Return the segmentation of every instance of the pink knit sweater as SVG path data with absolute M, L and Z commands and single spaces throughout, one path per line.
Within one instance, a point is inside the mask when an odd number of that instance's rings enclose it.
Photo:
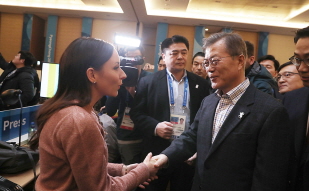
M 108 163 L 108 152 L 106 144 L 103 138 L 103 132 L 102 128 L 98 122 L 97 116 L 93 113 L 89 113 L 81 107 L 76 106 L 72 106 L 67 108 L 63 109 L 56 113 L 48 120 L 43 129 L 40 136 L 39 146 L 40 156 L 40 169 L 41 171 L 36 183 L 36 191 L 43 191 L 55 190 L 60 191 L 121 191 L 132 190 L 149 177 L 149 172 L 148 168 L 145 164 L 141 163 L 134 169 L 122 177 L 122 164 L 116 164 Z

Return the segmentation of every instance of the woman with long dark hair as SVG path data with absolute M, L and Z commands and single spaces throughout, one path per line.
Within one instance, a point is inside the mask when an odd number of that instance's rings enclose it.
M 35 149 L 39 148 L 40 154 L 40 169 L 41 171 L 36 183 L 36 190 L 65 190 L 118 191 L 132 190 L 139 185 L 148 180 L 155 178 L 156 169 L 151 160 L 151 153 L 146 157 L 143 163 L 126 166 L 121 164 L 116 164 L 108 163 L 108 153 L 106 144 L 104 141 L 104 131 L 93 109 L 94 104 L 104 95 L 111 96 L 116 96 L 123 79 L 127 77 L 119 65 L 119 57 L 117 52 L 114 47 L 110 44 L 101 40 L 92 38 L 78 38 L 69 45 L 63 54 L 60 61 L 60 69 L 58 89 L 54 97 L 48 100 L 42 105 L 37 114 L 37 123 L 38 129 L 37 133 L 30 142 L 31 149 Z

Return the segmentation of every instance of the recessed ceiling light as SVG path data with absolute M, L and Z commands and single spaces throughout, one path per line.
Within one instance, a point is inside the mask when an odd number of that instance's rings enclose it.
M 205 31 L 208 31 L 208 28 L 205 28 Z

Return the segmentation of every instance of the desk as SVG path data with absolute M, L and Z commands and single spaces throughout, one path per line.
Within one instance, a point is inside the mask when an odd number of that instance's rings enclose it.
M 20 173 L 12 174 L 2 174 L 0 175 L 7 179 L 21 186 L 22 187 L 24 187 L 31 182 L 34 178 L 33 169 L 29 169 L 31 170 L 24 171 Z M 36 167 L 36 171 L 37 177 L 40 173 L 40 171 L 39 164 L 38 163 Z

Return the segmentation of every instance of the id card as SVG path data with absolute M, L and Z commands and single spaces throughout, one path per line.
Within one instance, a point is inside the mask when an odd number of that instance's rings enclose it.
M 122 122 L 120 126 L 121 129 L 132 130 L 134 129 L 134 124 L 132 120 L 130 118 L 129 111 L 130 113 L 130 108 L 128 107 L 126 107 L 125 110 L 123 117 Z
M 182 115 L 178 115 L 172 114 L 171 117 L 171 122 L 173 125 L 173 138 L 177 138 L 178 137 L 184 132 L 185 128 L 186 120 L 186 116 Z

